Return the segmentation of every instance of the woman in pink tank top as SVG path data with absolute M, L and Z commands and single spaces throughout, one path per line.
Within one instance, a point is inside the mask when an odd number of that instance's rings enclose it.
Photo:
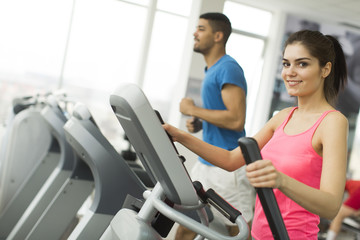
M 282 78 L 289 94 L 296 97 L 298 106 L 284 109 L 271 118 L 259 132 L 253 137 L 257 142 L 264 160 L 254 162 L 246 167 L 248 180 L 255 187 L 266 187 L 273 188 L 290 239 L 317 239 L 319 217 L 334 219 L 341 205 L 346 178 L 347 144 L 348 123 L 346 117 L 334 109 L 333 105 L 339 92 L 345 85 L 347 76 L 345 59 L 340 43 L 333 37 L 316 31 L 304 30 L 292 34 L 286 42 L 283 54 L 283 63 Z M 239 148 L 229 151 L 215 147 L 204 142 L 192 135 L 165 123 L 164 128 L 174 139 L 209 162 L 231 172 L 246 164 Z M 259 240 L 274 239 L 259 200 L 256 199 L 255 211 L 251 233 L 253 238 Z

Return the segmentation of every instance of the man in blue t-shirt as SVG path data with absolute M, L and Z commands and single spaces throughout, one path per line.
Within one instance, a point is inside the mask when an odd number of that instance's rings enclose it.
M 237 147 L 239 138 L 245 136 L 244 123 L 245 125 L 247 86 L 243 71 L 239 64 L 231 57 L 226 54 L 225 47 L 227 41 L 232 31 L 231 24 L 228 18 L 223 13 L 205 13 L 200 16 L 199 22 L 196 30 L 194 34 L 194 51 L 203 54 L 206 64 L 205 77 L 202 83 L 201 94 L 203 106 L 201 107 L 195 105 L 193 99 L 189 98 L 184 98 L 180 104 L 180 112 L 191 117 L 186 124 L 189 132 L 196 133 L 202 129 L 203 140 L 208 143 L 229 150 L 231 150 Z M 241 211 L 243 216 L 250 225 L 253 217 L 253 210 L 255 195 L 255 191 L 248 181 L 245 175 L 245 166 L 233 172 L 228 172 L 212 165 L 201 158 L 195 164 L 191 171 L 191 176 L 193 181 L 198 180 L 202 183 L 205 189 L 212 188 L 233 206 Z M 176 235 L 176 240 L 193 239 L 196 234 L 179 225 Z M 237 226 L 233 224 L 215 211 L 213 211 L 214 215 L 225 224 L 231 236 L 235 236 L 238 232 Z

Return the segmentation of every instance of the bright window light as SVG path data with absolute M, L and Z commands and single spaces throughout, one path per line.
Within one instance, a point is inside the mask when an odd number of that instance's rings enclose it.
M 270 12 L 255 8 L 244 5 L 230 1 L 226 1 L 224 7 L 224 12 L 232 22 L 232 28 L 255 34 L 263 36 L 267 36 L 269 31 L 272 15 Z
M 135 82 L 135 77 L 140 55 L 140 47 L 143 36 L 147 9 L 139 6 L 118 1 L 108 0 L 78 0 L 73 22 L 71 37 L 69 43 L 68 53 L 66 61 L 64 77 L 64 84 L 68 86 L 72 85 L 111 92 L 117 86 L 122 82 Z
M 247 82 L 248 89 L 247 98 L 247 104 L 246 123 L 245 128 L 249 130 L 249 124 L 253 123 L 253 118 L 255 110 L 255 105 L 259 89 L 261 85 L 260 81 L 262 73 L 263 63 L 263 54 L 267 37 L 269 31 L 272 14 L 269 12 L 243 5 L 232 1 L 226 1 L 224 7 L 224 14 L 228 16 L 232 24 L 233 30 L 234 30 L 229 39 L 227 45 L 227 53 L 236 59 L 243 69 Z M 252 132 L 247 130 L 247 134 Z
M 151 0 L 122 0 L 123 2 L 127 2 L 136 4 L 144 6 L 149 6 Z
M 252 76 L 255 69 L 259 69 L 257 65 L 262 57 L 262 54 L 264 46 L 264 42 L 262 39 L 258 39 L 238 34 L 232 33 L 228 41 L 227 46 L 227 54 L 232 55 L 243 68 L 245 70 L 245 76 L 248 77 Z
M 0 31 L 1 35 L 0 42 L 0 80 L 7 81 L 12 78 L 29 83 L 31 80 L 34 85 L 44 83 L 49 85 L 54 82 L 58 82 L 65 48 L 65 42 L 67 35 L 72 5 L 72 1 L 66 0 L 63 1 L 59 0 L 50 1 L 44 0 L 35 0 L 31 1 L 23 0 L 18 0 L 14 1 L 0 1 Z
M 160 10 L 166 11 L 184 16 L 189 16 L 190 14 L 192 4 L 192 0 L 180 0 L 182 1 L 176 0 L 157 0 L 157 8 Z
M 185 38 L 192 38 L 192 36 L 187 36 L 187 19 L 182 17 L 162 12 L 157 12 L 155 18 L 150 47 L 150 50 L 145 75 L 143 88 L 149 99 L 154 103 L 160 112 L 161 109 L 165 119 L 172 98 L 174 89 L 180 70 L 182 54 L 183 54 Z

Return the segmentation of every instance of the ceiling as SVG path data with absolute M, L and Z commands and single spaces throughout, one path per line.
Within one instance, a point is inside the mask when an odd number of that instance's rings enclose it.
M 352 27 L 357 28 L 360 32 L 360 0 L 297 0 L 255 0 L 257 1 L 251 0 L 245 2 L 253 5 L 255 4 L 260 7 L 265 6 L 275 10 L 280 9 L 286 10 L 287 12 L 294 13 L 299 13 L 301 9 L 301 14 L 307 13 L 313 17 L 311 18 L 329 19 L 342 24 Z

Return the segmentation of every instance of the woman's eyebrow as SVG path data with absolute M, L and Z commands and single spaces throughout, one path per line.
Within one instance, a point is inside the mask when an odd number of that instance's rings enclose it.
M 311 60 L 311 59 L 307 57 L 305 57 L 301 58 L 295 59 L 295 61 L 300 61 L 307 60 Z M 290 61 L 288 59 L 284 58 L 283 57 L 283 61 Z

